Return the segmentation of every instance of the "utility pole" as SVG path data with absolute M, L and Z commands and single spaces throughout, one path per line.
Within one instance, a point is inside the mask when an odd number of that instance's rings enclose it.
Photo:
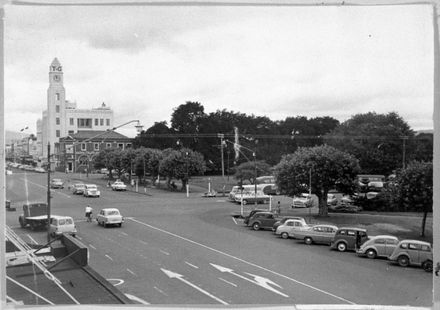
M 225 142 L 224 141 L 224 134 L 217 134 L 217 135 L 220 139 L 221 158 L 222 170 L 222 176 L 224 182 L 224 180 L 224 162 L 224 152 L 223 150 Z
M 50 229 L 51 207 L 51 201 L 50 182 L 50 173 L 51 167 L 50 148 L 50 143 L 48 143 L 47 146 L 47 157 L 48 161 L 47 170 L 47 242 L 50 242 Z

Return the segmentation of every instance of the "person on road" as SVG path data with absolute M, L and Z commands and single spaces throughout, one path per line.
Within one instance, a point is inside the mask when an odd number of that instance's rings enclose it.
M 281 211 L 280 201 L 278 201 L 277 206 L 277 211 L 276 209 L 277 215 L 280 215 Z
M 91 222 L 92 220 L 92 215 L 93 209 L 89 206 L 91 205 L 87 205 L 85 209 L 85 214 L 87 222 Z

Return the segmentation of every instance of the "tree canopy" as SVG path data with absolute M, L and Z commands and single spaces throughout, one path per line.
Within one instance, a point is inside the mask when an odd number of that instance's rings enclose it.
M 348 188 L 352 186 L 355 176 L 359 173 L 360 169 L 358 162 L 353 156 L 345 152 L 340 151 L 334 147 L 323 145 L 324 146 L 307 147 L 299 148 L 295 153 L 284 156 L 278 165 L 274 167 L 277 185 L 281 192 L 291 196 L 297 195 L 303 192 L 307 192 L 311 183 L 311 192 L 317 196 L 319 200 L 319 215 L 324 216 L 328 216 L 327 201 L 327 195 L 330 189 L 337 187 L 343 187 Z

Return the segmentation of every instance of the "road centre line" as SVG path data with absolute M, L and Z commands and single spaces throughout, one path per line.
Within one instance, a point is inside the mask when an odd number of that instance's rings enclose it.
M 196 269 L 199 269 L 199 267 L 190 263 L 185 261 L 186 264 Z
M 231 286 L 237 287 L 237 285 L 233 283 L 222 278 L 217 278 L 222 281 L 223 281 L 228 284 L 233 285 Z
M 232 217 L 232 219 L 237 226 L 237 223 L 234 217 Z
M 148 224 L 140 221 L 132 217 L 131 220 L 137 223 L 177 238 L 199 246 L 212 251 L 234 259 L 247 264 L 275 275 L 304 286 L 309 288 L 340 300 L 345 302 L 351 304 L 355 305 L 356 303 L 344 298 L 318 288 L 300 281 L 266 268 L 232 255 L 213 248 L 181 236 L 173 233 L 154 226 Z
M 96 250 L 96 246 L 95 248 L 92 244 L 89 244 L 89 247 L 94 248 L 92 249 Z
M 165 251 L 161 250 L 160 250 L 160 252 L 164 254 L 169 256 L 171 254 Z
M 148 243 L 142 240 L 139 240 L 140 242 L 146 245 L 148 245 Z
M 122 234 L 126 236 L 128 236 L 128 234 L 124 232 L 119 232 Z
M 112 261 L 114 260 L 109 256 L 110 255 L 105 254 L 106 257 Z
M 136 275 L 134 272 L 127 268 L 126 270 L 133 275 L 137 276 Z
M 155 286 L 154 285 L 154 289 L 158 291 L 159 293 L 163 294 L 163 295 L 168 297 L 168 295 L 163 291 Z

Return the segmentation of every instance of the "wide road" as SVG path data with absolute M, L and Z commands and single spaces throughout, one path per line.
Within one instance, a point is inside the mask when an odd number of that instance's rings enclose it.
M 192 193 L 188 199 L 184 194 L 148 189 L 149 195 L 126 192 L 113 192 L 101 185 L 101 198 L 88 198 L 73 195 L 66 189 L 54 190 L 52 194 L 52 214 L 72 216 L 76 220 L 79 239 L 89 247 L 91 266 L 125 293 L 135 297 L 141 302 L 151 304 L 207 305 L 274 304 L 368 304 L 395 305 L 432 306 L 432 275 L 419 268 L 403 268 L 380 259 L 372 260 L 358 257 L 353 253 L 341 253 L 330 250 L 328 246 L 306 246 L 302 242 L 280 239 L 268 231 L 253 231 L 244 226 L 229 215 L 238 208 L 223 197 L 204 198 Z M 12 227 L 27 241 L 34 240 L 42 244 L 46 239 L 46 232 L 34 232 L 19 227 L 17 219 L 24 201 L 45 201 L 47 176 L 43 174 L 17 172 L 7 178 L 7 196 L 17 208 L 17 212 L 7 212 L 7 224 Z M 84 209 L 87 204 L 91 205 L 96 213 L 102 207 L 117 207 L 126 218 L 122 227 L 106 228 L 84 221 Z M 66 174 L 55 175 L 66 179 Z

